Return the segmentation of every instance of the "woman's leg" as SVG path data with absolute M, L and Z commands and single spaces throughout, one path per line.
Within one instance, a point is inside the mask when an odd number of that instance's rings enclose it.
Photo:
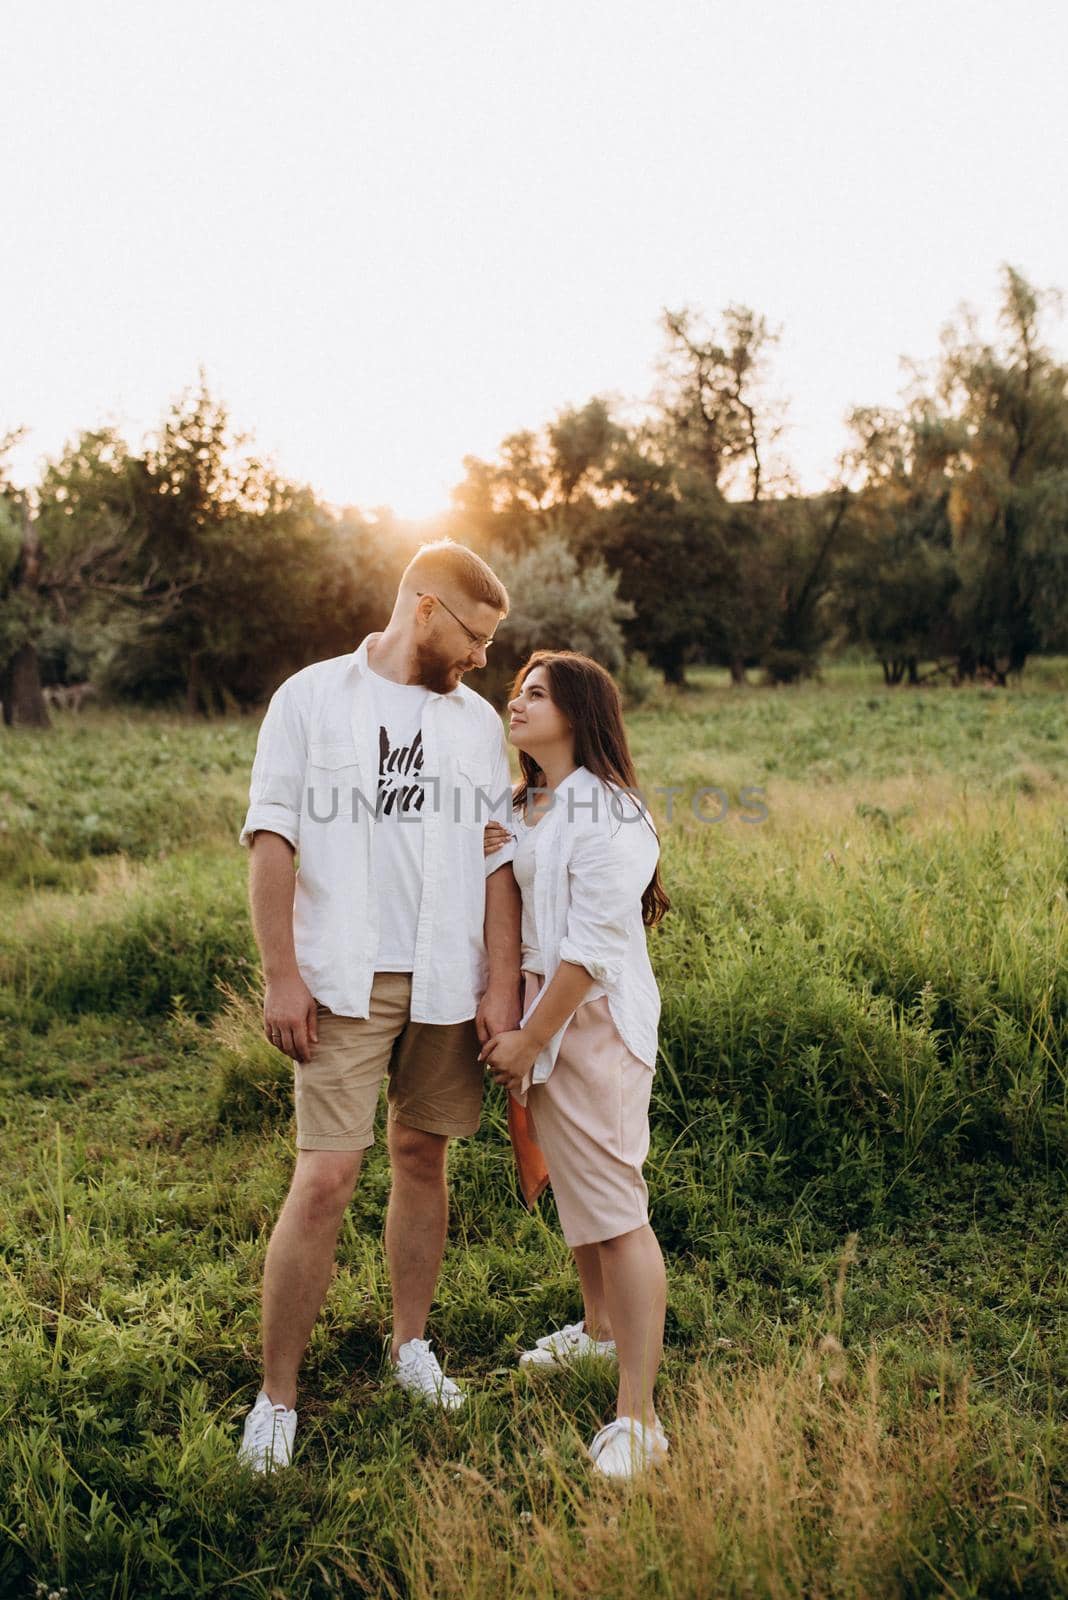
M 662 1352 L 666 1297 L 666 1276 L 660 1248 L 649 1223 L 627 1233 L 599 1243 L 598 1248 L 606 1309 L 617 1347 L 620 1378 L 616 1416 L 629 1416 L 649 1425 L 655 1418 L 654 1388 Z
M 576 1264 L 581 1285 L 584 1309 L 584 1331 L 594 1340 L 608 1340 L 612 1338 L 611 1321 L 605 1299 L 599 1244 L 574 1246 L 572 1251 Z

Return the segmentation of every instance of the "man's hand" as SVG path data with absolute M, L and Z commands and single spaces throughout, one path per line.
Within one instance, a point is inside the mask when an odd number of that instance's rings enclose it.
M 476 1030 L 480 1044 L 484 1045 L 495 1035 L 505 1033 L 516 1028 L 522 1013 L 519 996 L 519 983 L 518 975 L 513 983 L 491 983 L 480 1000 L 476 1016 Z
M 540 1047 L 526 1032 L 516 1029 L 499 1034 L 484 1045 L 479 1058 L 487 1063 L 494 1081 L 509 1090 L 519 1090 L 524 1080 L 532 1069 Z
M 267 982 L 264 1003 L 264 1031 L 268 1040 L 286 1055 L 303 1063 L 312 1058 L 312 1046 L 318 1044 L 317 1021 L 317 1003 L 299 973 L 289 977 Z

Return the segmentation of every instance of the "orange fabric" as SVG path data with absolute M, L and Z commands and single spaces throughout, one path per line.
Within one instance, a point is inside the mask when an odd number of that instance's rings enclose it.
M 549 1173 L 542 1150 L 533 1137 L 526 1108 L 509 1092 L 507 1110 L 508 1128 L 516 1164 L 520 1186 L 527 1208 L 533 1209 L 538 1199 L 549 1183 Z

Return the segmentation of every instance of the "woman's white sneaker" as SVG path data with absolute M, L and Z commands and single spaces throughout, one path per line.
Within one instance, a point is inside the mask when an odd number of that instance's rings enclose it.
M 588 1453 L 596 1470 L 607 1477 L 622 1479 L 634 1477 L 666 1458 L 669 1448 L 669 1441 L 658 1420 L 651 1426 L 644 1426 L 638 1419 L 622 1416 L 608 1424 L 596 1434 L 589 1447 Z
M 463 1405 L 466 1397 L 458 1385 L 444 1374 L 428 1340 L 413 1339 L 400 1346 L 393 1367 L 394 1378 L 401 1387 L 447 1410 L 455 1410 Z
M 245 1419 L 243 1437 L 237 1459 L 263 1475 L 287 1467 L 291 1464 L 297 1417 L 296 1411 L 272 1403 L 265 1391 L 261 1390 Z
M 518 1359 L 521 1367 L 543 1367 L 564 1366 L 577 1359 L 591 1357 L 606 1359 L 615 1359 L 617 1353 L 615 1340 L 595 1340 L 585 1332 L 584 1321 L 564 1327 L 538 1339 L 532 1349 L 523 1352 Z

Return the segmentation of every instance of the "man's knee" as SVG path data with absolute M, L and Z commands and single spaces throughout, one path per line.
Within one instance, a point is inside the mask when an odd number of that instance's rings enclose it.
M 389 1150 L 394 1174 L 411 1181 L 437 1183 L 445 1177 L 448 1136 L 427 1132 L 391 1120 L 389 1127 Z
M 339 1219 L 351 1199 L 362 1163 L 363 1151 L 300 1151 L 290 1192 L 300 1205 L 303 1216 L 311 1223 Z

